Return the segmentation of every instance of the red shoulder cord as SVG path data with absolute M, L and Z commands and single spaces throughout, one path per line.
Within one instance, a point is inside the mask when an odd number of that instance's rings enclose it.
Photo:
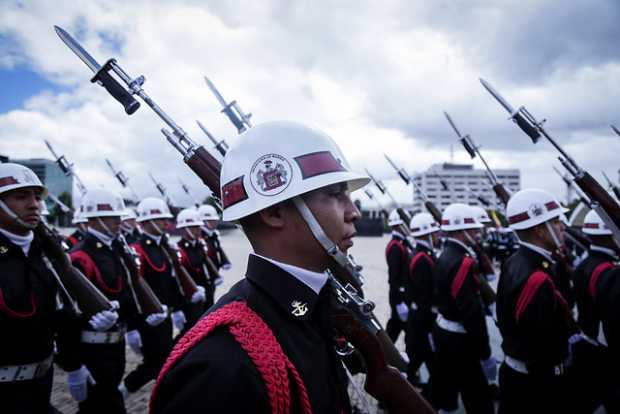
M 228 304 L 202 318 L 178 342 L 173 349 L 159 374 L 152 392 L 149 405 L 149 413 L 152 414 L 152 409 L 158 389 L 163 379 L 176 363 L 204 338 L 219 326 L 227 326 L 230 333 L 248 355 L 256 367 L 266 386 L 272 413 L 277 414 L 288 414 L 290 410 L 290 402 L 289 372 L 295 382 L 300 400 L 302 413 L 311 414 L 312 410 L 306 388 L 296 368 L 284 353 L 272 331 L 260 317 L 243 302 L 237 301 Z
M 597 288 L 598 280 L 601 274 L 607 270 L 615 267 L 612 262 L 603 262 L 596 267 L 593 271 L 589 283 L 589 292 L 592 300 L 594 301 L 596 300 Z
M 14 318 L 18 318 L 23 319 L 32 317 L 36 312 L 37 307 L 35 297 L 33 290 L 30 295 L 31 307 L 31 312 L 23 312 L 23 313 L 15 311 L 9 308 L 5 302 L 3 293 L 1 288 L 0 290 L 0 310 L 3 311 L 10 316 Z
M 162 265 L 158 267 L 154 265 L 154 264 L 149 257 L 145 250 L 144 250 L 139 242 L 138 242 L 131 245 L 135 250 L 138 254 L 141 260 L 142 261 L 146 261 L 149 265 L 154 270 L 157 272 L 161 272 L 165 271 L 166 267 L 167 260 L 163 260 L 163 264 Z M 142 266 L 141 269 L 143 269 Z
M 85 251 L 79 250 L 70 253 L 70 258 L 72 262 L 78 262 L 83 268 L 85 272 L 85 276 L 90 280 L 94 276 L 98 284 L 102 290 L 108 293 L 120 293 L 123 287 L 123 281 L 121 277 L 118 278 L 117 287 L 112 287 L 108 286 L 103 279 L 100 271 L 91 257 Z

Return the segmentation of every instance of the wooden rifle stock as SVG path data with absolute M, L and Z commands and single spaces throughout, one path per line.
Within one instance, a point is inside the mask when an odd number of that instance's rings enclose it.
M 55 238 L 53 232 L 42 221 L 34 230 L 35 235 L 40 242 L 43 250 L 58 267 L 57 272 L 60 281 L 67 290 L 72 299 L 76 301 L 80 310 L 87 319 L 99 312 L 112 309 L 112 305 L 108 299 L 76 268 L 71 263 L 68 255 L 63 249 L 59 240 Z
M 493 189 L 496 195 L 500 200 L 504 206 L 505 208 L 510 198 L 510 195 L 506 189 L 501 183 L 498 182 L 492 186 Z
M 128 271 L 131 282 L 131 286 L 137 302 L 142 314 L 147 315 L 163 312 L 163 306 L 144 278 L 140 274 L 139 266 L 140 266 L 138 258 L 125 241 L 119 241 L 120 246 L 117 247 L 117 251 Z
M 176 275 L 178 281 L 184 295 L 187 299 L 191 300 L 192 297 L 198 290 L 197 284 L 181 263 L 179 259 L 179 252 L 171 247 L 168 242 L 168 238 L 164 236 L 161 244 L 164 252 L 168 259 L 173 265 Z
M 588 236 L 585 234 L 580 230 L 576 228 L 568 226 L 566 226 L 564 230 L 568 235 L 574 239 L 574 241 L 582 245 L 583 247 L 582 248 L 586 249 L 590 247 L 591 242 Z
M 440 211 L 433 202 L 427 200 L 424 203 L 427 210 L 433 217 L 439 226 L 441 226 L 441 213 Z
M 217 268 L 215 264 L 208 255 L 208 247 L 206 241 L 203 239 L 199 239 L 199 242 L 203 248 L 206 265 L 208 271 L 208 275 L 205 275 L 207 283 L 211 283 L 212 279 L 216 278 L 221 277 Z
M 474 251 L 476 252 L 478 260 L 478 268 L 482 274 L 480 278 L 480 295 L 486 307 L 496 302 L 496 293 L 490 285 L 486 278 L 486 275 L 495 274 L 491 259 L 489 257 L 484 251 L 482 247 L 478 242 L 474 246 Z
M 205 150 L 203 146 L 199 146 L 190 156 L 185 158 L 185 162 L 212 192 L 214 194 L 220 194 L 220 177 L 221 163 Z
M 620 228 L 620 207 L 618 204 L 600 184 L 587 172 L 583 171 L 581 175 L 574 178 L 575 182 L 591 200 L 597 202 L 600 206 L 607 214 L 617 227 Z

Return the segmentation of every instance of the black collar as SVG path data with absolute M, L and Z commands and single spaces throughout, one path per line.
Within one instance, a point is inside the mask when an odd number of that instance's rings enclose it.
M 524 245 L 520 245 L 520 246 L 517 252 L 518 253 L 524 256 L 535 265 L 535 267 L 543 269 L 544 272 L 550 274 L 554 273 L 553 267 L 554 263 L 549 261 L 543 254 Z
M 249 255 L 246 276 L 248 280 L 276 302 L 282 309 L 287 314 L 294 320 L 306 320 L 310 318 L 320 297 L 311 289 L 282 268 L 262 258 L 255 255 Z

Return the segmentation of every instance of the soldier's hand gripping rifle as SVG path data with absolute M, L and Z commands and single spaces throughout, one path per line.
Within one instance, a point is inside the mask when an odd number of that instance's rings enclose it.
M 372 324 L 379 327 L 378 331 L 368 329 L 367 319 L 357 321 L 358 311 L 365 307 L 361 289 L 362 277 L 357 266 L 349 257 L 345 255 L 330 240 L 319 240 L 334 262 L 334 274 L 346 293 L 341 303 L 352 321 L 356 321 L 362 328 L 361 334 L 370 343 L 380 347 L 383 352 L 370 354 L 364 351 L 370 347 L 360 348 L 367 363 L 379 367 L 397 366 L 403 372 L 406 368 L 406 364 L 374 315 L 370 316 Z M 201 146 L 195 143 L 146 93 L 142 88 L 144 77 L 132 79 L 119 67 L 115 60 L 111 59 L 104 67 L 106 72 L 113 71 L 128 86 L 129 91 L 123 89 L 127 95 L 137 94 L 173 131 L 161 130 L 171 144 L 183 155 L 184 160 L 215 195 L 220 193 L 220 177 L 221 163 Z M 415 408 L 420 411 L 409 410 L 408 412 L 431 413 L 432 409 L 426 405 L 417 392 L 408 384 L 407 380 L 398 375 L 380 376 L 386 371 L 380 369 L 376 371 L 381 378 L 376 379 L 390 390 L 400 389 L 398 395 L 389 394 L 381 395 L 382 399 L 388 397 L 392 399 L 388 404 L 396 406 L 409 407 L 413 400 L 418 403 Z M 92 68 L 92 62 L 96 62 L 71 36 L 59 27 L 55 27 L 56 31 L 67 46 Z
M 47 140 L 43 140 L 55 159 L 55 161 L 63 173 L 67 176 L 72 176 L 76 181 L 76 185 L 83 196 L 86 192 L 86 188 L 80 179 L 75 173 L 74 169 L 74 165 L 69 162 L 64 155 L 58 156 L 51 145 Z
M 613 192 L 617 199 L 620 201 L 620 187 L 619 187 L 615 184 L 613 182 L 607 175 L 603 170 L 602 173 L 608 184 L 610 188 Z
M 228 103 L 219 92 L 213 83 L 205 76 L 204 78 L 207 84 L 207 85 L 223 108 L 221 112 L 225 114 L 237 129 L 239 134 L 252 127 L 250 120 L 252 114 L 243 112 L 238 103 L 234 100 Z
M 491 182 L 494 191 L 498 198 L 502 203 L 504 207 L 506 206 L 510 197 L 510 194 L 506 188 L 500 183 L 492 169 L 489 166 L 479 150 L 480 147 L 476 145 L 469 134 L 462 136 L 449 114 L 444 111 L 444 114 L 463 146 L 473 160 L 477 156 L 478 156 L 486 168 L 488 177 Z
M 574 181 L 583 191 L 593 203 L 593 207 L 612 232 L 616 242 L 620 247 L 620 206 L 594 178 L 586 171 L 579 166 L 548 133 L 543 125 L 546 120 L 539 121 L 523 106 L 516 110 L 485 81 L 481 78 L 480 81 L 485 88 L 509 113 L 511 118 L 532 140 L 534 144 L 543 136 L 559 151 L 561 155 L 559 159 L 562 164 L 573 177 Z
M 199 127 L 210 140 L 214 145 L 215 149 L 224 157 L 229 148 L 229 147 L 225 140 L 224 139 L 220 140 L 217 140 L 204 126 L 200 121 L 196 120 L 197 123 Z
M 116 170 L 109 159 L 106 158 L 105 160 L 112 173 L 117 179 L 123 188 L 126 188 L 130 190 L 132 196 L 136 202 L 139 201 L 139 197 L 135 191 L 129 183 L 129 178 L 120 170 Z

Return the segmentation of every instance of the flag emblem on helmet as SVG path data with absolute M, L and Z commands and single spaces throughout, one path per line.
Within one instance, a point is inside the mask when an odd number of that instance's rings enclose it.
M 529 208 L 529 211 L 532 217 L 536 217 L 542 215 L 544 212 L 543 206 L 539 204 L 535 203 L 536 204 L 532 204 Z
M 275 154 L 268 154 L 259 158 L 252 167 L 250 174 L 250 181 L 255 190 L 260 194 L 267 196 L 272 196 L 280 193 L 287 188 L 291 180 L 292 170 L 289 162 L 282 156 Z

